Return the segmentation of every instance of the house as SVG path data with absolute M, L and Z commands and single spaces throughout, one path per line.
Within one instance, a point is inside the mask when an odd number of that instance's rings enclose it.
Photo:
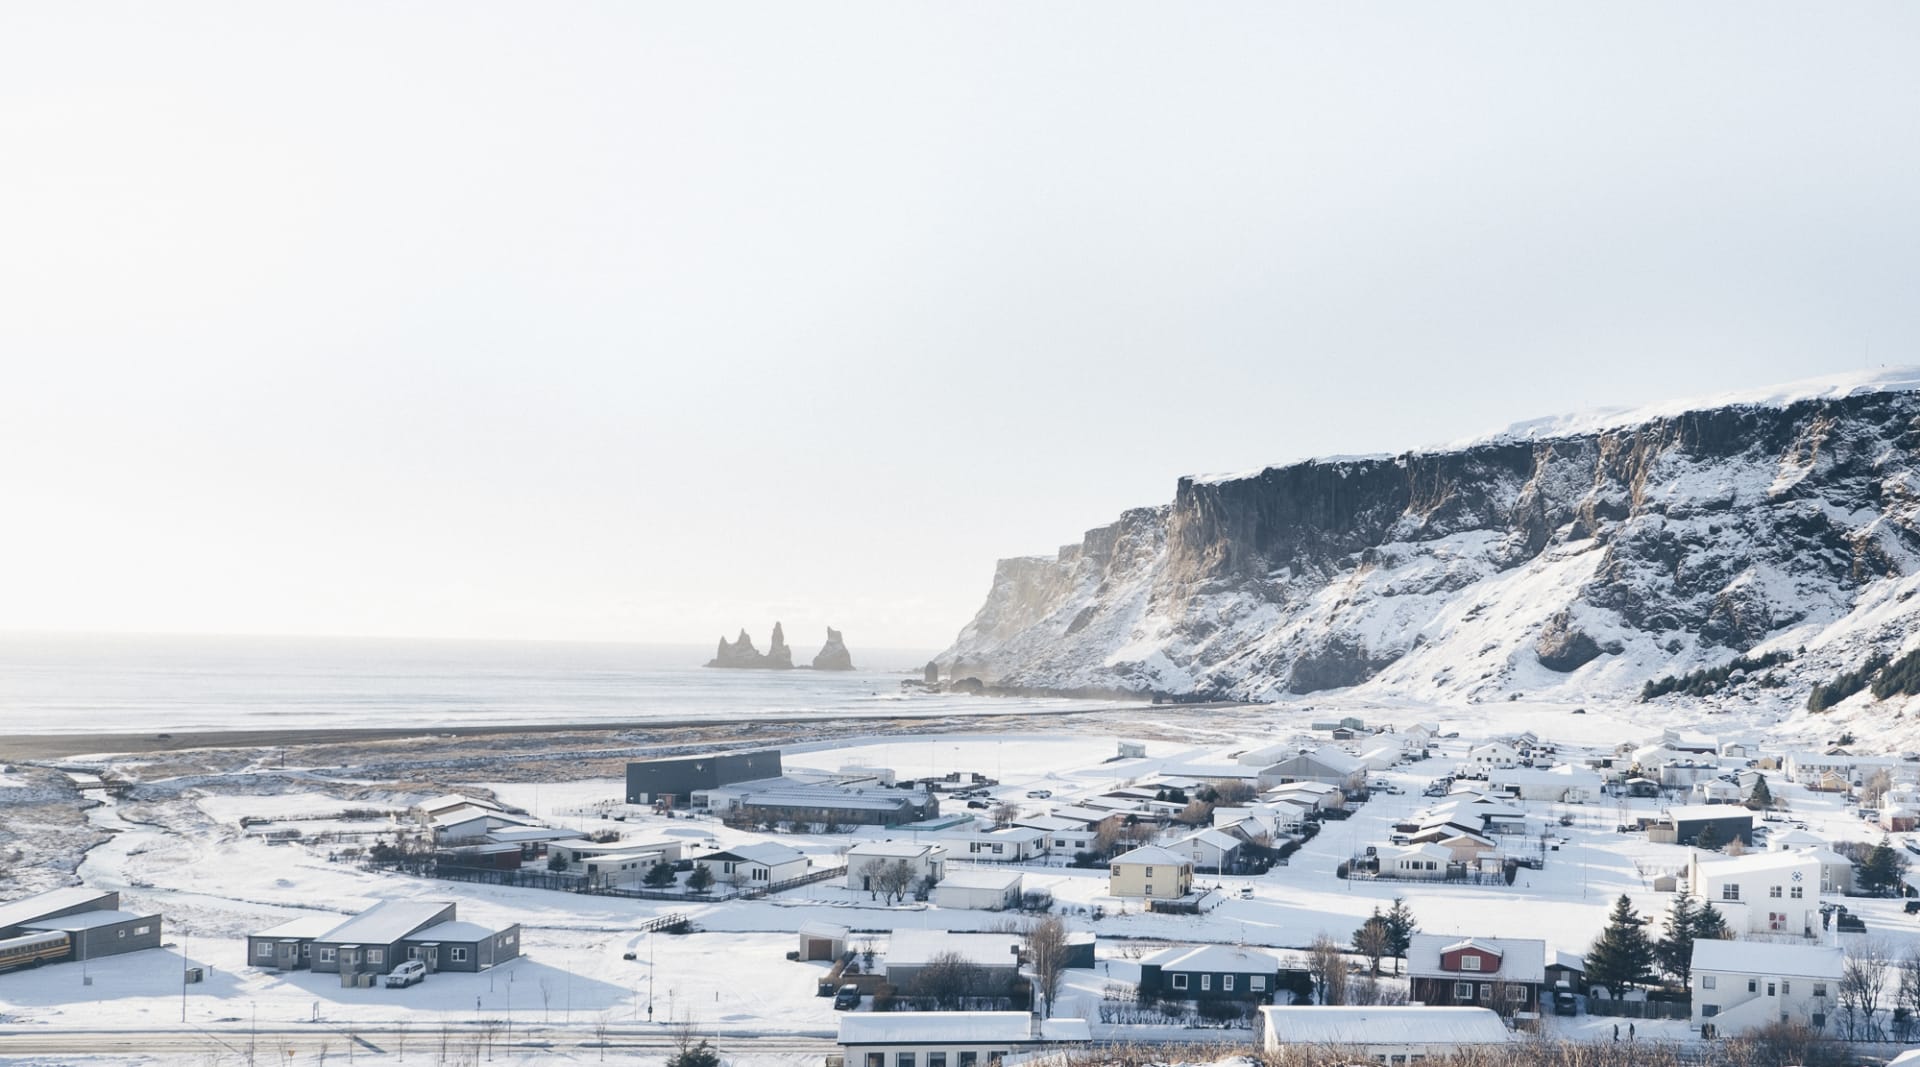
M 1436 728 L 1424 723 L 1416 723 L 1398 732 L 1398 736 L 1402 751 L 1408 755 L 1419 756 L 1424 754 L 1438 736 Z
M 1737 838 L 1745 845 L 1752 845 L 1753 813 L 1740 807 L 1722 804 L 1676 806 L 1656 816 L 1640 818 L 1651 842 L 1696 846 L 1703 834 L 1710 832 L 1716 848 Z
M 1379 873 L 1384 877 L 1412 880 L 1445 880 L 1455 864 L 1453 851 L 1434 843 L 1424 843 L 1386 850 L 1378 856 Z
M 1891 832 L 1911 832 L 1920 826 L 1920 815 L 1910 808 L 1896 806 L 1881 809 L 1878 822 L 1882 829 Z
M 992 829 L 986 832 L 962 832 L 945 837 L 941 840 L 953 858 L 987 862 L 1019 863 L 1038 858 L 1045 853 L 1049 842 L 1047 833 L 1036 828 L 1024 826 L 1009 826 Z
M 1713 1036 L 1729 1036 L 1784 1021 L 1822 1028 L 1837 1009 L 1839 989 L 1845 965 L 1845 950 L 1839 947 L 1703 939 L 1694 942 L 1691 967 L 1692 1021 L 1694 1027 L 1711 1026 Z
M 383 975 L 405 960 L 421 960 L 430 972 L 448 971 L 476 972 L 518 957 L 520 950 L 520 925 L 497 928 L 458 920 L 456 903 L 446 901 L 388 900 L 343 921 L 339 916 L 306 916 L 248 935 L 248 964 L 265 969 L 285 970 L 305 968 L 322 973 L 340 973 L 343 985 L 355 984 L 356 976 Z
M 1280 962 L 1271 955 L 1234 946 L 1212 945 L 1169 947 L 1140 960 L 1139 990 L 1143 994 L 1152 993 L 1164 998 L 1184 1000 L 1234 1000 L 1267 1002 L 1278 987 Z
M 1023 938 L 1019 934 L 955 932 L 917 929 L 902 929 L 893 931 L 886 948 L 883 966 L 887 982 L 904 994 L 912 995 L 915 978 L 942 956 L 954 956 L 980 969 L 980 996 L 1004 996 L 1014 985 L 1018 977 L 1018 952 Z
M 1546 944 L 1543 940 L 1481 937 L 1460 938 L 1446 935 L 1415 934 L 1406 955 L 1412 1000 L 1431 1006 L 1469 1006 L 1487 1008 L 1504 1015 L 1538 1012 L 1546 975 Z
M 1818 902 L 1821 873 L 1819 861 L 1807 853 L 1764 852 L 1720 860 L 1704 860 L 1697 851 L 1689 859 L 1686 882 L 1691 895 L 1716 906 L 1735 933 L 1796 934 L 1812 938 L 1819 931 Z
M 1199 831 L 1179 840 L 1170 846 L 1172 850 L 1189 856 L 1196 871 L 1203 870 L 1218 874 L 1237 870 L 1241 848 L 1247 843 L 1240 838 L 1218 829 L 1209 828 Z
M 660 803 L 683 807 L 689 804 L 694 792 L 754 780 L 779 778 L 783 774 L 779 749 L 741 752 L 714 753 L 631 762 L 626 765 L 626 802 L 630 804 Z
M 162 915 L 121 909 L 119 892 L 70 887 L 52 890 L 0 904 L 0 941 L 42 935 L 47 943 L 58 943 L 64 934 L 65 954 L 57 954 L 50 950 L 38 959 L 86 960 L 156 947 L 161 945 Z
M 1583 995 L 1587 990 L 1585 957 L 1580 953 L 1556 950 L 1549 957 L 1545 970 L 1545 988 L 1542 995 L 1560 990 Z
M 1002 910 L 1018 907 L 1021 900 L 1023 879 L 1020 872 L 993 868 L 958 868 L 946 874 L 930 893 L 930 901 L 935 907 L 980 910 Z
M 816 920 L 811 920 L 801 924 L 798 929 L 799 947 L 799 958 L 804 961 L 834 961 L 847 951 L 847 944 L 850 932 L 848 927 Z
M 696 865 L 707 870 L 716 882 L 732 885 L 755 886 L 779 885 L 805 876 L 809 869 L 809 861 L 806 855 L 786 845 L 768 842 L 742 845 L 698 857 L 694 861 Z
M 1469 767 L 1478 774 L 1483 775 L 1495 769 L 1518 767 L 1520 760 L 1520 754 L 1514 747 L 1496 739 L 1475 747 L 1469 750 L 1467 760 Z
M 1489 789 L 1510 794 L 1519 800 L 1564 803 L 1589 803 L 1600 796 L 1602 784 L 1600 776 L 1586 770 L 1563 764 L 1549 769 L 1518 767 L 1497 767 L 1489 769 L 1487 783 Z
M 946 848 L 935 844 L 888 840 L 863 842 L 853 845 L 847 852 L 847 885 L 849 889 L 875 891 L 873 876 L 880 866 L 904 861 L 912 872 L 914 885 L 930 885 L 939 882 L 945 875 Z
M 1406 1064 L 1422 1058 L 1439 1058 L 1507 1044 L 1512 1038 L 1501 1018 L 1489 1009 L 1473 1007 L 1390 1006 L 1314 1006 L 1261 1006 L 1260 1043 L 1265 1050 L 1275 1054 L 1291 1047 L 1311 1050 L 1336 1049 L 1379 1063 Z
M 1397 765 L 1404 756 L 1404 752 L 1400 743 L 1394 739 L 1381 739 L 1362 747 L 1356 758 L 1367 771 L 1383 771 Z
M 1052 1048 L 1086 1046 L 1091 1040 L 1089 1024 L 1083 1019 L 1054 1018 L 1042 1019 L 1028 1012 L 914 1012 L 852 1013 L 839 1017 L 839 1042 L 845 1067 L 986 1067 L 1016 1054 Z
M 1340 786 L 1314 781 L 1296 781 L 1277 785 L 1264 790 L 1263 798 L 1272 803 L 1285 802 L 1304 804 L 1315 810 L 1322 810 L 1345 807 L 1345 798 Z
M 1146 757 L 1146 746 L 1144 742 L 1129 740 L 1118 740 L 1115 759 L 1142 759 Z
M 1185 896 L 1191 889 L 1194 869 L 1191 858 L 1158 846 L 1142 846 L 1114 858 L 1110 864 L 1109 894 L 1117 897 L 1176 898 Z
M 1013 826 L 1040 831 L 1042 836 L 1042 855 L 1072 857 L 1079 853 L 1093 851 L 1099 832 L 1084 821 L 1064 818 L 1053 815 L 1021 817 L 1014 820 Z
M 1694 783 L 1690 796 L 1693 802 L 1704 805 L 1720 804 L 1725 805 L 1737 805 L 1746 798 L 1738 784 L 1717 778 Z
M 1357 790 L 1364 782 L 1365 768 L 1357 759 L 1332 746 L 1324 746 L 1311 752 L 1301 753 L 1279 761 L 1262 769 L 1259 774 L 1259 782 L 1263 787 L 1298 782 L 1315 782 L 1343 790 Z
M 1802 751 L 1786 754 L 1783 768 L 1788 780 L 1812 789 L 1841 792 L 1847 787 L 1861 785 L 1876 772 L 1884 770 L 1894 777 L 1911 777 L 1910 768 L 1897 756 L 1860 756 L 1844 752 L 1820 753 Z M 1836 791 L 1828 783 L 1837 780 L 1846 784 Z

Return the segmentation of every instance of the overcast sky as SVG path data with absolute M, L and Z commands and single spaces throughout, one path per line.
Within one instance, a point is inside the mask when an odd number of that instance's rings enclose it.
M 805 656 L 831 622 L 854 646 L 944 646 L 984 597 L 996 557 L 1049 552 L 1128 507 L 1168 501 L 1177 476 L 1314 454 L 1402 450 L 1545 414 L 1920 360 L 1920 10 L 1909 4 L 717 4 L 249 3 L 6 4 L 0 23 L 0 628 L 700 641 L 782 619 Z

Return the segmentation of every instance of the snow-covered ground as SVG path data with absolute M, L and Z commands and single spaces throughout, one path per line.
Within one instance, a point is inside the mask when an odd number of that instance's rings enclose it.
M 647 1026 L 688 1019 L 708 1033 L 832 1036 L 837 1022 L 830 1000 L 814 995 L 824 965 L 785 960 L 799 925 L 816 918 L 849 926 L 883 946 L 890 930 L 986 930 L 1004 925 L 1007 915 L 909 904 L 890 906 L 829 880 L 754 901 L 646 901 L 426 880 L 363 870 L 340 855 L 368 838 L 323 839 L 326 834 L 376 832 L 409 803 L 423 797 L 387 786 L 262 767 L 242 774 L 146 785 L 136 799 L 96 807 L 88 818 L 113 836 L 80 864 L 84 884 L 123 891 L 125 907 L 165 912 L 167 949 L 0 976 L 0 1024 L 17 1031 L 297 1025 L 363 1029 L 403 1023 L 417 1034 L 511 1016 L 515 1027 Z M 1059 1011 L 1096 1019 L 1104 990 L 1132 984 L 1140 955 L 1161 943 L 1221 942 L 1270 947 L 1288 961 L 1322 932 L 1344 942 L 1371 912 L 1405 896 L 1425 932 L 1544 938 L 1552 949 L 1583 952 L 1622 892 L 1653 916 L 1667 907 L 1649 876 L 1683 866 L 1689 850 L 1615 831 L 1631 812 L 1657 809 L 1654 799 L 1587 805 L 1530 804 L 1564 840 L 1541 871 L 1523 870 L 1512 887 L 1338 879 L 1333 869 L 1368 844 L 1385 845 L 1391 824 L 1433 801 L 1420 795 L 1427 781 L 1451 769 L 1477 739 L 1527 727 L 1560 743 L 1563 759 L 1648 736 L 1640 708 L 1593 708 L 1578 716 L 1517 703 L 1468 709 L 1286 706 L 1225 712 L 1140 708 L 1129 736 L 1146 739 L 1147 759 L 1117 759 L 1114 734 L 935 734 L 788 746 L 789 768 L 891 767 L 902 777 L 974 771 L 999 779 L 993 798 L 1036 813 L 1199 761 L 1293 737 L 1313 719 L 1354 713 L 1370 720 L 1433 721 L 1464 736 L 1442 742 L 1433 759 L 1383 772 L 1403 793 L 1378 793 L 1347 821 L 1333 822 L 1284 866 L 1260 877 L 1199 877 L 1228 891 L 1202 916 L 1159 915 L 1108 895 L 1105 869 L 1023 865 L 1026 888 L 1049 890 L 1071 926 L 1100 935 L 1100 967 L 1071 977 Z M 457 900 L 462 920 L 524 926 L 525 958 L 480 975 L 440 974 L 410 990 L 344 989 L 330 976 L 246 968 L 244 934 L 313 910 L 344 915 L 391 897 Z M 677 838 L 699 851 L 768 838 L 702 817 L 664 817 L 622 806 L 619 779 L 472 783 L 556 826 L 618 830 L 635 841 Z M 1808 793 L 1771 775 L 1774 793 L 1829 841 L 1879 839 L 1837 796 Z M 1891 900 L 1847 900 L 1896 955 L 1920 944 L 1920 921 Z M 778 834 L 825 866 L 860 835 Z M 687 935 L 635 934 L 642 921 L 674 911 L 689 916 L 698 931 Z M 278 844 L 240 827 L 247 816 L 303 831 L 300 840 Z M 1566 1035 L 1599 1034 L 1610 1020 L 1554 1020 Z M 180 969 L 186 964 L 211 967 L 208 979 L 180 994 Z M 1687 1036 L 1684 1023 L 1651 1024 L 1647 1035 Z

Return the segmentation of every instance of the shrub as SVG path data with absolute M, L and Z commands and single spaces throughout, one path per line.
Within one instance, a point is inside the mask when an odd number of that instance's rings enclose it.
M 1896 695 L 1912 695 L 1920 692 L 1920 648 L 1908 653 L 1884 669 L 1871 685 L 1875 700 L 1883 700 Z
M 1743 655 L 1717 667 L 1703 669 L 1679 676 L 1666 676 L 1656 681 L 1645 682 L 1639 698 L 1643 703 L 1675 692 L 1697 697 L 1713 694 L 1726 687 L 1735 671 L 1749 675 L 1790 661 L 1793 655 L 1782 650 L 1753 657 Z
M 1829 682 L 1812 686 L 1806 708 L 1812 712 L 1822 712 L 1863 690 L 1887 664 L 1887 659 L 1883 654 L 1870 657 L 1860 668 L 1839 675 Z

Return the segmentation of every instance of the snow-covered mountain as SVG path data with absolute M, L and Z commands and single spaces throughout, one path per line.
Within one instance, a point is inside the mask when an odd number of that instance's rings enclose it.
M 939 661 L 950 672 L 1002 685 L 1067 690 L 1105 689 L 1257 699 L 1359 686 L 1359 694 L 1443 700 L 1633 698 L 1648 681 L 1781 651 L 1791 660 L 1736 669 L 1708 700 L 1803 704 L 1812 685 L 1920 641 L 1920 370 L 1812 381 L 1761 393 L 1529 423 L 1473 441 L 1400 455 L 1307 460 L 1233 476 L 1181 478 L 1172 504 L 1129 511 L 1052 556 L 1001 560 L 986 602 Z

